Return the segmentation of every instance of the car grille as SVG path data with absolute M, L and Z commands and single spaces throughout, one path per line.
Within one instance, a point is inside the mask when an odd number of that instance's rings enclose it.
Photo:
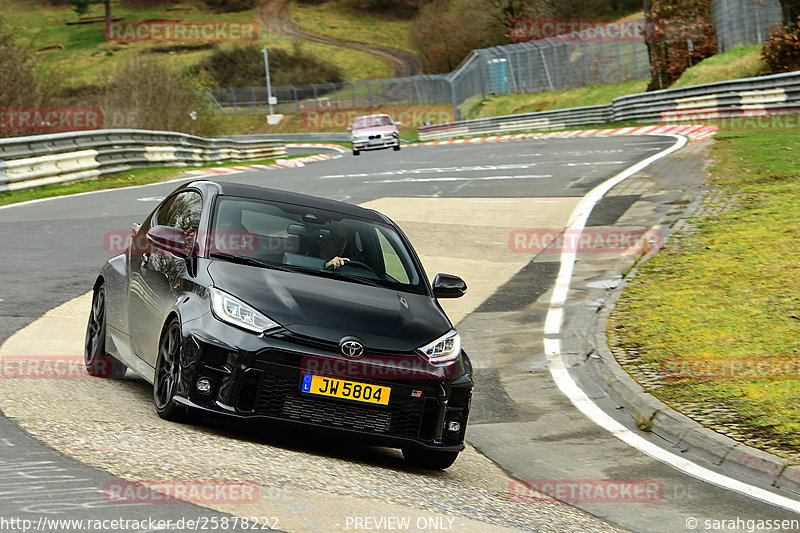
M 424 402 L 412 397 L 409 387 L 394 384 L 390 384 L 393 388 L 389 408 L 360 405 L 334 399 L 316 398 L 302 394 L 299 390 L 299 372 L 293 377 L 265 372 L 255 408 L 256 414 L 288 420 L 293 420 L 317 424 L 335 428 L 347 429 L 378 434 L 413 438 L 417 437 Z

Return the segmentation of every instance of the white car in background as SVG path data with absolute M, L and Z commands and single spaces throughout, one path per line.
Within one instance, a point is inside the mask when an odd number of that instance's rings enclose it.
M 357 117 L 354 121 L 352 127 L 347 128 L 351 133 L 351 138 L 353 153 L 356 157 L 362 150 L 374 150 L 392 148 L 396 151 L 400 151 L 400 142 L 398 128 L 402 122 L 394 122 L 392 118 L 386 114 L 372 114 Z

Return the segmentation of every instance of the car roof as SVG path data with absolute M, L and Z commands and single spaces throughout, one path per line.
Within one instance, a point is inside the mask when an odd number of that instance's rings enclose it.
M 379 222 L 387 223 L 391 221 L 379 212 L 343 202 L 297 193 L 258 186 L 235 183 L 214 181 L 221 190 L 221 195 L 259 199 L 309 207 L 313 209 L 320 209 Z M 207 184 L 210 180 L 204 180 Z

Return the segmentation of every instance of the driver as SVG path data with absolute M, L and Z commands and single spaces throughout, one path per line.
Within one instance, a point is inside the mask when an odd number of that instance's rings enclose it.
M 347 232 L 343 225 L 339 224 L 332 224 L 329 229 L 330 231 L 330 239 L 318 239 L 318 244 L 320 251 L 320 257 L 326 261 L 325 268 L 329 268 L 338 269 L 351 259 L 341 256 L 347 244 Z

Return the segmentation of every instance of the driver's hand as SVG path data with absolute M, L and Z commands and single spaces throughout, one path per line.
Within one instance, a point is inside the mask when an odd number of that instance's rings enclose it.
M 330 268 L 337 269 L 342 266 L 347 262 L 350 261 L 349 258 L 343 258 L 337 256 L 327 262 L 325 265 L 326 268 Z

